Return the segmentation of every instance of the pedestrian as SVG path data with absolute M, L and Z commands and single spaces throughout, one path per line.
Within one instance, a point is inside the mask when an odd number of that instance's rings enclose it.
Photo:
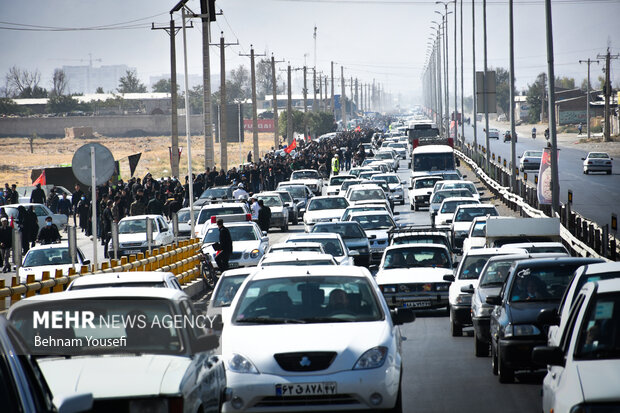
M 10 255 L 12 247 L 13 232 L 13 228 L 8 225 L 8 219 L 3 216 L 0 220 L 0 262 L 3 263 L 3 267 L 2 272 L 5 273 L 11 271 L 10 259 Z
M 61 198 L 58 202 L 58 213 L 62 214 L 66 216 L 67 216 L 67 223 L 69 218 L 71 214 L 72 209 L 72 205 L 71 201 L 67 198 L 67 194 L 63 193 Z
M 45 220 L 45 226 L 41 228 L 39 232 L 37 237 L 37 241 L 43 245 L 61 241 L 61 236 L 57 227 L 53 222 L 52 217 L 48 216 Z
M 262 199 L 257 201 L 260 208 L 258 214 L 258 224 L 260 228 L 263 232 L 268 232 L 270 225 L 271 215 L 271 211 L 269 207 L 265 205 Z
M 81 190 L 80 185 L 76 183 L 75 186 L 75 190 L 72 194 L 72 207 L 74 222 L 74 226 L 78 227 L 77 226 L 78 209 L 78 205 L 84 195 L 83 191 Z
M 112 210 L 115 201 L 109 200 L 107 202 L 106 208 L 103 210 L 101 220 L 101 242 L 104 247 L 104 258 L 108 258 L 108 245 L 112 235 L 112 224 L 114 221 L 114 216 Z
M 255 197 L 253 197 L 250 199 L 251 203 L 250 208 L 252 212 L 252 220 L 254 221 L 258 221 L 258 217 L 260 208 L 259 204 Z
M 244 184 L 243 183 L 239 183 L 236 190 L 232 194 L 234 199 L 236 200 L 247 199 L 249 195 L 245 190 L 244 188 Z
M 142 196 L 138 194 L 137 194 L 134 202 L 131 204 L 130 209 L 130 216 L 145 215 L 147 211 L 145 206 L 143 202 L 142 201 Z
M 340 170 L 340 164 L 338 154 L 335 154 L 332 159 L 331 163 L 332 167 L 332 175 L 338 175 Z
M 46 201 L 49 208 L 54 214 L 58 213 L 58 209 L 59 199 L 58 195 L 56 192 L 56 188 L 54 185 L 50 191 Z
M 247 155 L 247 162 L 250 163 L 252 162 L 252 153 L 250 150 Z
M 82 231 L 86 233 L 88 226 L 88 218 L 89 206 L 90 202 L 89 201 L 83 193 L 77 204 L 76 211 L 76 215 L 79 215 L 79 225 Z
M 583 124 L 579 123 L 578 128 L 578 134 L 581 135 L 582 133 L 582 125 Z
M 147 207 L 147 214 L 163 215 L 164 211 L 164 205 L 162 201 L 161 200 L 161 196 L 159 192 L 156 192 L 154 198 L 153 198 L 148 202 Z
M 31 193 L 30 202 L 31 203 L 45 204 L 45 193 L 41 187 L 41 184 L 37 184 L 35 188 Z
M 215 243 L 212 247 L 218 252 L 215 259 L 219 270 L 222 272 L 226 271 L 229 267 L 228 262 L 233 251 L 233 243 L 231 235 L 229 230 L 224 225 L 223 219 L 219 218 L 216 222 L 219 230 L 219 242 Z

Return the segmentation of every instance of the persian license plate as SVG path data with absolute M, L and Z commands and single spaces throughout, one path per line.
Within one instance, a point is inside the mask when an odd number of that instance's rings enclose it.
M 409 302 L 405 302 L 404 304 L 406 308 L 423 308 L 432 306 L 430 301 L 407 301 Z
M 138 254 L 142 252 L 141 250 L 125 250 L 125 253 L 129 255 L 136 254 Z
M 228 268 L 237 268 L 239 267 L 239 263 L 237 262 L 229 262 L 228 266 L 230 267 Z
M 336 382 L 321 382 L 317 383 L 301 383 L 275 384 L 275 392 L 276 396 L 288 397 L 293 396 L 323 395 L 332 395 L 337 394 L 337 387 Z

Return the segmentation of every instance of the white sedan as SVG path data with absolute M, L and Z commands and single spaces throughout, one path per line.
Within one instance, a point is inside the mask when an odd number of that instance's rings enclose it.
M 583 162 L 583 173 L 587 174 L 590 172 L 606 172 L 606 174 L 610 175 L 612 171 L 612 162 L 610 162 L 614 159 L 610 157 L 608 153 L 602 152 L 589 152 L 585 158 L 582 158 Z
M 61 270 L 64 275 L 68 275 L 69 269 L 73 267 L 78 274 L 82 265 L 90 265 L 90 261 L 85 259 L 84 255 L 81 250 L 77 247 L 76 256 L 76 260 L 72 266 L 69 249 L 67 241 L 55 244 L 39 245 L 30 249 L 23 258 L 22 266 L 18 270 L 19 283 L 25 284 L 27 280 L 27 275 L 34 274 L 34 281 L 41 281 L 43 272 L 48 271 L 50 278 L 54 278 L 56 270 Z
M 161 215 L 152 214 L 148 215 L 143 215 L 131 216 L 121 219 L 118 226 L 119 240 L 119 247 L 118 256 L 129 255 L 143 253 L 149 249 L 147 233 L 147 219 L 150 220 L 152 229 L 152 248 L 168 245 L 173 243 L 174 237 L 171 226 L 165 221 Z M 114 258 L 113 240 L 109 240 L 108 251 L 109 258 Z
M 345 209 L 349 206 L 349 202 L 344 197 L 324 196 L 312 198 L 309 202 L 304 215 L 304 228 L 306 232 L 310 232 L 315 223 L 322 222 L 329 222 L 335 219 L 339 219 L 342 215 Z
M 222 353 L 227 369 L 227 385 L 231 399 L 223 404 L 222 412 L 255 411 L 309 411 L 307 403 L 319 404 L 322 411 L 366 410 L 374 412 L 383 409 L 402 410 L 401 372 L 402 368 L 401 337 L 398 325 L 414 320 L 412 311 L 390 311 L 370 273 L 365 268 L 324 266 L 302 268 L 292 266 L 263 269 L 249 276 L 239 290 L 228 312 L 223 317 L 225 326 L 222 333 Z
M 306 185 L 315 195 L 321 195 L 323 187 L 323 180 L 320 174 L 315 170 L 311 170 L 301 170 L 293 171 L 290 177 L 289 185 L 294 183 Z
M 233 242 L 233 252 L 229 260 L 229 268 L 256 266 L 269 246 L 269 239 L 266 233 L 262 232 L 256 223 L 251 221 L 243 222 L 230 222 L 224 224 L 229 231 Z M 219 242 L 219 230 L 216 224 L 212 224 L 207 229 L 201 247 L 203 252 L 209 254 L 215 259 L 216 253 L 213 247 L 214 243 Z

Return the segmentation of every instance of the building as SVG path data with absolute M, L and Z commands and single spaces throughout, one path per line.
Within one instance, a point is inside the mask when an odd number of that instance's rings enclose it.
M 127 71 L 135 71 L 135 69 L 125 65 L 105 65 L 98 67 L 94 67 L 91 65 L 86 65 L 82 66 L 63 66 L 62 69 L 65 73 L 67 80 L 67 88 L 66 92 L 71 94 L 78 93 L 86 94 L 87 93 L 95 93 L 100 86 L 106 92 L 115 92 L 119 85 L 119 81 L 121 77 L 126 76 Z

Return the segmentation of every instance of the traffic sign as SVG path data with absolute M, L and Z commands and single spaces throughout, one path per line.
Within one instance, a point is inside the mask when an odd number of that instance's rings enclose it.
M 75 176 L 83 185 L 91 186 L 91 175 L 92 171 L 91 158 L 91 147 L 95 149 L 95 168 L 96 174 L 95 181 L 96 185 L 101 185 L 108 181 L 112 176 L 115 170 L 115 164 L 113 155 L 108 148 L 98 143 L 91 143 L 81 146 L 75 153 L 72 160 L 72 169 Z

